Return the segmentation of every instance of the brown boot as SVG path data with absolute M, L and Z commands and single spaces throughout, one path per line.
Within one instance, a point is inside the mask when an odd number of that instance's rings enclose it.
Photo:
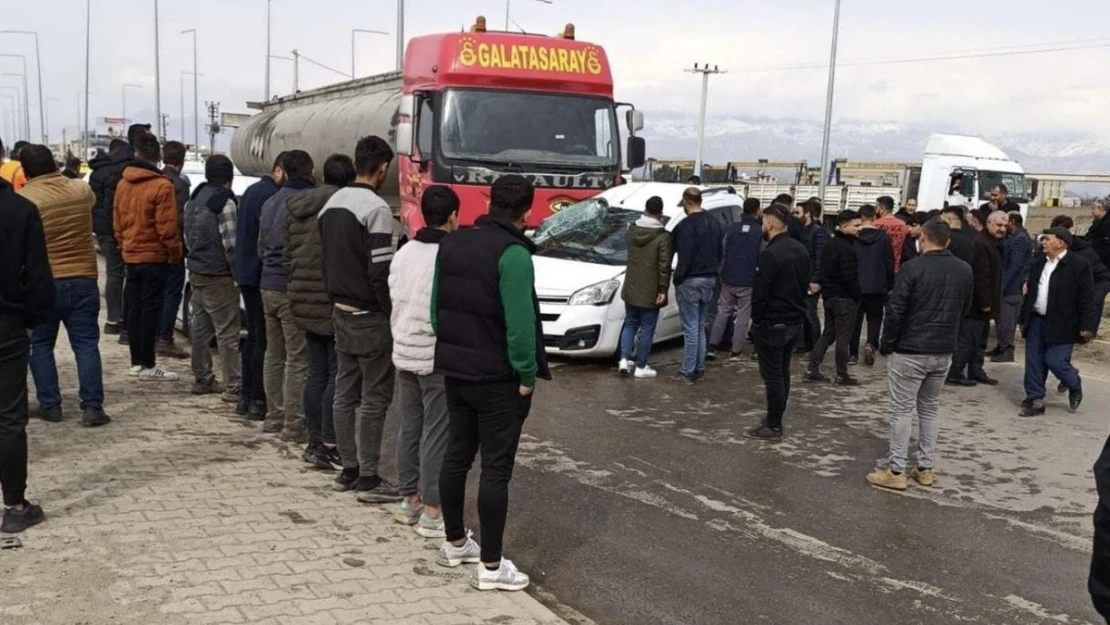
M 156 352 L 159 357 L 178 359 L 190 359 L 190 354 L 176 344 L 173 339 L 167 340 L 158 340 L 156 346 Z

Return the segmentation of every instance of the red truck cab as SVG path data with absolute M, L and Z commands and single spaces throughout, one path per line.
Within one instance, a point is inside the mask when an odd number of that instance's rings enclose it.
M 532 228 L 559 209 L 618 184 L 623 166 L 633 169 L 644 164 L 644 140 L 634 134 L 643 127 L 642 114 L 631 106 L 614 102 L 612 77 L 607 56 L 600 46 L 574 40 L 573 24 L 557 37 L 485 31 L 485 19 L 480 17 L 470 32 L 415 37 L 408 43 L 402 76 L 403 88 L 396 133 L 400 184 L 400 218 L 409 236 L 424 225 L 418 202 L 424 188 L 436 183 L 452 187 L 461 199 L 460 221 L 465 227 L 488 210 L 490 185 L 500 176 L 513 173 L 525 176 L 536 186 L 536 199 L 528 221 Z M 629 136 L 623 160 L 616 111 L 621 106 L 629 107 L 625 120 Z

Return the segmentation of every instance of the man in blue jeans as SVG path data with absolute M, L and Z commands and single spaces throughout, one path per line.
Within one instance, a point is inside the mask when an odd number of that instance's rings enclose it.
M 702 196 L 699 189 L 692 187 L 683 192 L 683 201 L 686 217 L 673 229 L 674 245 L 678 260 L 674 275 L 674 282 L 684 336 L 684 353 L 682 371 L 673 378 L 673 382 L 690 385 L 705 376 L 707 347 L 706 322 L 709 308 L 715 298 L 720 262 L 722 231 L 719 223 L 702 209 Z
M 181 359 L 188 359 L 191 355 L 175 343 L 174 332 L 177 319 L 180 312 L 185 284 L 186 268 L 184 258 L 181 262 L 171 265 L 167 277 L 161 317 L 158 328 L 156 348 L 158 357 Z M 186 152 L 185 144 L 175 141 L 167 141 L 163 148 L 163 173 L 174 182 L 179 232 L 182 232 L 182 241 L 184 245 L 184 212 L 190 196 L 192 182 L 182 174 Z
M 89 185 L 80 180 L 66 178 L 59 172 L 51 151 L 45 146 L 33 145 L 23 149 L 22 164 L 29 181 L 19 194 L 36 204 L 42 217 L 48 256 L 55 281 L 56 303 L 52 310 L 46 312 L 45 320 L 35 328 L 31 338 L 30 369 L 35 382 L 40 408 L 35 415 L 51 423 L 63 420 L 62 401 L 54 355 L 54 350 L 60 324 L 64 324 L 76 359 L 83 425 L 89 427 L 110 424 L 110 417 L 103 411 L 104 392 L 99 344 L 100 332 L 98 323 L 100 296 L 97 280 L 98 269 L 89 214 L 96 198 Z
M 619 372 L 622 376 L 631 373 L 631 362 L 637 337 L 640 345 L 636 351 L 634 376 L 639 379 L 655 378 L 657 374 L 648 364 L 660 307 L 665 305 L 670 282 L 673 247 L 671 235 L 666 231 L 662 222 L 663 200 L 655 195 L 647 200 L 644 215 L 631 226 L 628 236 L 628 252 L 627 271 L 622 291 L 622 298 L 626 306 L 626 315 L 621 335 Z

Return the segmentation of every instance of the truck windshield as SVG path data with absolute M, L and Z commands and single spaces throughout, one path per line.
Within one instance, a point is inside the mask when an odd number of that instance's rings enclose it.
M 618 158 L 615 110 L 612 101 L 594 97 L 486 90 L 448 90 L 444 96 L 440 132 L 442 152 L 447 158 L 522 164 L 568 165 L 582 167 L 616 167 Z
M 597 264 L 622 266 L 627 264 L 628 240 L 627 229 L 644 213 L 611 206 L 602 198 L 592 198 L 571 205 L 544 221 L 533 237 L 537 247 L 536 255 L 587 262 Z
M 979 171 L 980 191 L 980 201 L 990 201 L 990 193 L 995 185 L 1004 184 L 1007 189 L 1009 199 L 1018 203 L 1028 203 L 1028 196 L 1024 174 L 1003 172 Z

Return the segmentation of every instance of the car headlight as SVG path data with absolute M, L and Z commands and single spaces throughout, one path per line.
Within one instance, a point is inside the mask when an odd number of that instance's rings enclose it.
M 610 304 L 620 288 L 620 283 L 617 279 L 612 279 L 586 287 L 574 293 L 568 301 L 568 305 L 594 305 L 598 306 Z

